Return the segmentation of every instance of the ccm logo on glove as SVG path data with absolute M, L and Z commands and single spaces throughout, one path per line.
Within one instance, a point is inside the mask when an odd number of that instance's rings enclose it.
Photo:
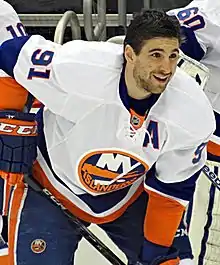
M 4 135 L 25 136 L 36 136 L 37 134 L 37 123 L 34 121 L 26 121 L 16 120 L 10 119 L 12 120 L 6 119 L 0 119 L 0 133 L 1 135 L 6 134 Z M 10 124 L 9 122 L 10 120 Z

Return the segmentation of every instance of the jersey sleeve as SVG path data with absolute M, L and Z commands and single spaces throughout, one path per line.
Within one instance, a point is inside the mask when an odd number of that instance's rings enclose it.
M 1 47 L 0 52 L 1 66 L 10 76 L 14 76 L 15 80 L 30 92 L 41 102 L 54 113 L 74 122 L 89 111 L 102 103 L 104 97 L 106 84 L 110 84 L 120 73 L 123 62 L 117 62 L 122 60 L 121 51 L 120 45 L 113 45 L 106 42 L 100 42 L 72 41 L 62 46 L 46 40 L 40 36 L 32 36 L 30 37 L 24 37 L 5 42 Z M 103 67 L 103 60 L 105 60 L 105 67 Z
M 142 259 L 149 262 L 158 256 L 166 255 L 173 242 L 175 235 L 186 207 L 189 201 L 192 197 L 195 189 L 195 184 L 202 166 L 204 165 L 206 158 L 206 146 L 208 138 L 199 144 L 195 144 L 195 146 L 187 147 L 182 146 L 177 149 L 173 149 L 170 144 L 166 143 L 168 149 L 162 153 L 155 164 L 148 173 L 145 180 L 144 188 L 148 195 L 148 202 L 144 224 L 144 234 L 145 238 L 143 246 Z
M 11 5 L 5 1 L 1 0 L 0 1 L 0 44 L 9 39 L 21 36 L 23 36 L 27 35 L 24 27 L 19 18 L 17 14 Z
M 189 56 L 197 60 L 201 60 L 206 52 L 214 47 L 216 42 L 216 35 L 219 30 L 219 26 L 211 21 L 211 17 L 207 15 L 203 8 L 198 7 L 198 6 L 192 4 L 183 8 L 168 11 L 168 15 L 175 15 L 178 19 L 182 27 L 183 33 L 185 35 L 185 39 L 181 47 L 182 51 Z
M 195 184 L 201 170 L 206 160 L 207 154 L 206 147 L 214 129 L 214 119 L 211 107 L 199 103 L 199 101 L 194 103 L 196 111 L 190 115 L 195 124 L 190 126 L 190 122 L 181 118 L 182 124 L 168 121 L 168 117 L 173 113 L 162 114 L 160 124 L 164 124 L 165 128 L 166 136 L 161 143 L 163 146 L 157 160 L 145 177 L 144 189 L 148 195 L 148 204 L 146 210 L 146 214 L 144 222 L 144 234 L 145 238 L 143 246 L 142 257 L 143 260 L 149 262 L 158 256 L 162 256 L 167 254 L 171 246 L 185 209 L 192 197 L 195 189 Z M 204 108 L 204 119 L 201 123 L 200 113 L 203 115 L 203 106 Z M 181 115 L 182 111 L 173 115 L 172 117 Z M 194 122 L 197 117 L 198 122 Z M 207 100 L 204 98 L 204 104 Z M 185 116 L 189 119 L 188 115 Z M 194 104 L 192 103 L 189 107 Z M 186 108 L 184 111 L 187 112 Z

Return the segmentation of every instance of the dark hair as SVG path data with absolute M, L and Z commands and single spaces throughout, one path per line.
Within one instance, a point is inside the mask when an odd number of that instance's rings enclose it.
M 160 10 L 151 9 L 149 10 L 143 9 L 140 13 L 136 13 L 133 19 L 128 27 L 124 42 L 124 48 L 128 43 L 133 49 L 137 56 L 140 52 L 146 40 L 158 37 L 173 38 L 177 38 L 181 44 L 183 39 L 182 36 L 179 22 L 175 16 L 171 16 L 167 15 L 164 11 Z

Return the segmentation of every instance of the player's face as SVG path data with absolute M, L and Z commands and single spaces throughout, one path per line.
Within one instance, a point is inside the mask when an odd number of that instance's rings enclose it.
M 136 89 L 139 89 L 138 94 L 143 98 L 145 94 L 148 95 L 150 93 L 157 94 L 162 93 L 165 89 L 168 83 L 175 72 L 177 65 L 178 58 L 179 54 L 179 42 L 177 38 L 154 38 L 146 41 L 139 54 L 134 56 L 133 67 L 133 77 L 135 81 L 136 85 Z

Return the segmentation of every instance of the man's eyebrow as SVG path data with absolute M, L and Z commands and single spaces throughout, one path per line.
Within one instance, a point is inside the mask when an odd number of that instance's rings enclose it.
M 157 51 L 164 52 L 164 49 L 160 48 L 155 48 L 148 51 L 151 52 L 156 52 Z M 176 52 L 179 53 L 179 49 L 176 48 L 172 50 L 172 52 Z

